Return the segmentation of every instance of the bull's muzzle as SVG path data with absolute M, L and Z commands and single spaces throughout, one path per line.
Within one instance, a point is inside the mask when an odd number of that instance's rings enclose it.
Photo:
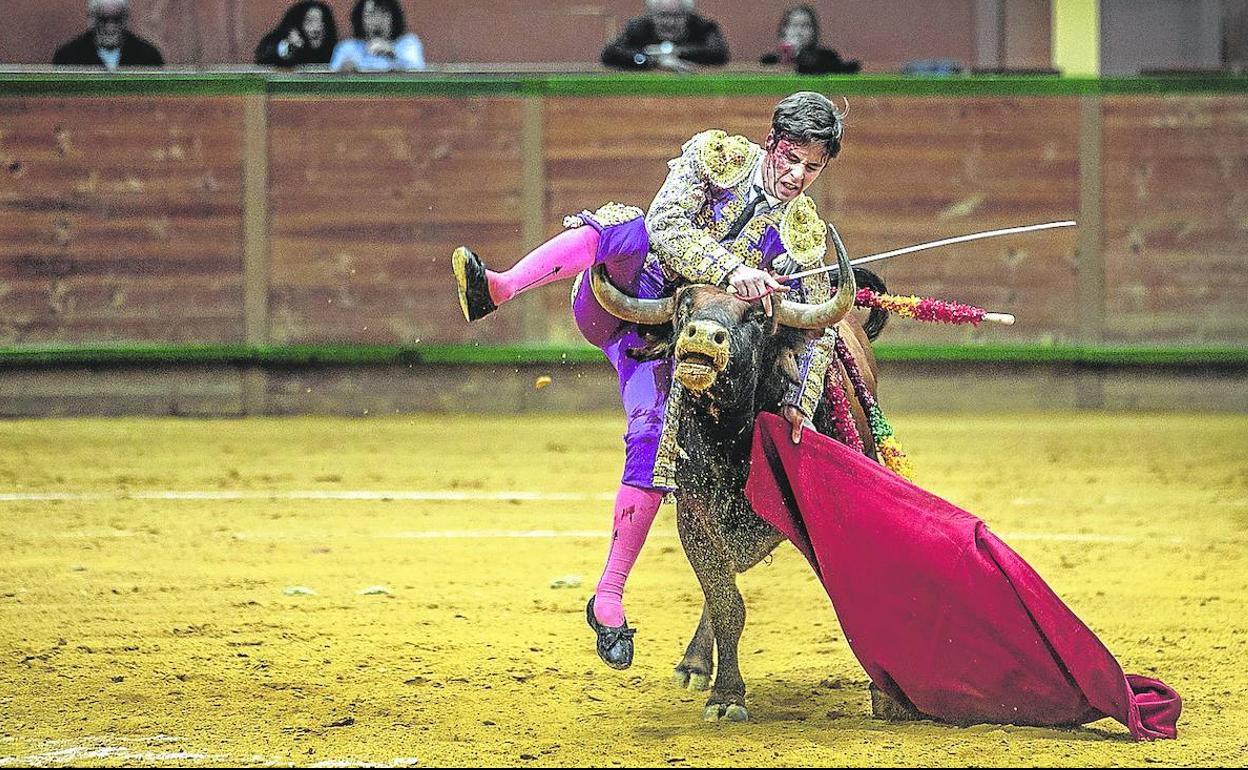
M 717 322 L 706 320 L 689 321 L 680 331 L 675 345 L 675 378 L 685 389 L 698 395 L 713 385 L 718 374 L 726 368 L 730 355 L 730 336 L 728 330 Z

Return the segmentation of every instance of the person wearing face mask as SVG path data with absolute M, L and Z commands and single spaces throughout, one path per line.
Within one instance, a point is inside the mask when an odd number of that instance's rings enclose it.
M 647 14 L 629 21 L 623 32 L 604 49 L 601 56 L 602 64 L 613 67 L 636 70 L 660 69 L 674 71 L 688 71 L 694 69 L 694 65 L 722 65 L 728 62 L 728 46 L 716 23 L 695 13 L 693 0 L 647 0 Z
M 338 71 L 378 72 L 400 70 L 423 70 L 425 66 L 422 43 L 416 35 L 407 31 L 403 12 L 397 0 L 359 0 L 351 12 L 353 37 L 342 41 L 336 46 L 330 64 L 331 69 Z
M 262 39 L 256 48 L 255 61 L 258 65 L 277 67 L 290 67 L 304 65 L 328 64 L 338 40 L 332 9 L 325 3 L 318 0 L 304 0 L 293 5 L 286 13 L 277 27 Z
M 640 326 L 619 320 L 598 304 L 583 273 L 592 266 L 603 264 L 612 283 L 632 296 L 650 299 L 672 296 L 681 285 L 700 282 L 730 288 L 742 299 L 760 302 L 769 314 L 773 295 L 784 292 L 803 303 L 823 303 L 832 298 L 832 285 L 826 272 L 781 285 L 774 273 L 790 274 L 822 266 L 827 252 L 827 229 L 806 192 L 841 149 L 844 113 L 818 92 L 798 92 L 777 103 L 763 145 L 717 130 L 702 131 L 684 144 L 648 211 L 614 202 L 564 219 L 566 229 L 503 271 L 487 270 L 479 257 L 465 246 L 453 251 L 451 263 L 465 319 L 475 322 L 522 293 L 554 282 L 580 276 L 573 289 L 572 311 L 578 327 L 588 342 L 602 350 L 617 372 L 626 419 L 624 471 L 616 495 L 611 543 L 604 572 L 586 611 L 599 657 L 612 668 L 625 669 L 633 662 L 633 629 L 626 622 L 622 603 L 625 582 L 640 551 L 665 493 L 675 488 L 676 427 L 679 417 L 668 410 L 672 374 L 666 361 L 636 361 L 628 352 L 646 344 Z M 821 398 L 836 338 L 829 333 L 809 341 L 782 409 L 795 443 Z
M 54 53 L 53 64 L 98 67 L 114 70 L 120 67 L 159 67 L 164 65 L 163 57 L 156 47 L 128 30 L 129 12 L 129 0 L 88 0 L 87 7 L 90 28 L 87 32 L 62 46 Z
M 835 50 L 823 47 L 820 42 L 820 26 L 815 9 L 809 5 L 791 6 L 783 15 L 777 31 L 778 49 L 760 57 L 760 63 L 766 65 L 780 65 L 791 68 L 800 74 L 850 74 L 860 72 L 861 64 L 858 60 L 844 61 Z

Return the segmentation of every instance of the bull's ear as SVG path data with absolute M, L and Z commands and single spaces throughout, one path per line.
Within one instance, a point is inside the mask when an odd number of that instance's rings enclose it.
M 795 351 L 791 349 L 783 349 L 780 354 L 777 361 L 777 365 L 780 370 L 792 384 L 800 384 L 802 379 Z
M 767 316 L 766 311 L 761 302 L 752 302 L 747 313 L 746 319 L 761 326 L 768 335 L 775 335 L 779 328 L 779 322 L 777 314 L 773 313 L 771 317 Z

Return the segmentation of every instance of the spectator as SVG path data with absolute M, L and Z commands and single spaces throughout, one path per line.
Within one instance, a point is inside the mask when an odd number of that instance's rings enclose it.
M 728 46 L 716 23 L 693 12 L 694 0 L 647 0 L 647 14 L 629 21 L 621 35 L 607 45 L 602 54 L 602 63 L 608 66 L 634 70 L 659 69 L 686 71 L 693 69 L 693 64 L 722 65 L 728 62 Z
M 425 68 L 422 43 L 415 34 L 407 32 L 403 13 L 398 0 L 358 0 L 351 14 L 354 37 L 342 41 L 337 44 L 330 65 L 336 71 L 365 71 L 420 70 Z
M 54 54 L 53 64 L 102 67 L 113 71 L 120 66 L 139 66 L 160 67 L 165 63 L 158 49 L 145 40 L 131 33 L 127 28 L 129 17 L 129 0 L 88 0 L 87 5 L 89 28 L 87 32 L 60 47 Z
M 255 62 L 260 65 L 283 67 L 329 63 L 338 40 L 336 27 L 332 11 L 327 4 L 318 0 L 301 0 L 288 10 L 277 27 L 261 40 L 255 52 Z
M 804 4 L 788 8 L 783 15 L 777 31 L 778 47 L 776 51 L 766 54 L 760 58 L 760 63 L 766 65 L 781 65 L 794 68 L 799 74 L 826 74 L 831 73 L 850 74 L 859 72 L 861 65 L 859 61 L 843 61 L 836 51 L 820 46 L 820 29 L 817 14 L 812 6 Z

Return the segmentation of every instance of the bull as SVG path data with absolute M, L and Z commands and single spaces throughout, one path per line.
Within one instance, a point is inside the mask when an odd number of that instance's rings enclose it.
M 735 577 L 764 559 L 785 538 L 753 511 L 745 495 L 754 422 L 760 410 L 779 413 L 786 390 L 799 379 L 797 360 L 809 339 L 834 326 L 852 354 L 868 387 L 874 394 L 876 366 L 865 327 L 851 315 L 857 285 L 844 246 L 833 228 L 829 229 L 836 252 L 840 279 L 834 297 L 817 305 L 781 301 L 770 319 L 759 303 L 744 301 L 712 285 L 688 285 L 664 299 L 639 299 L 624 294 L 611 284 L 602 267 L 591 272 L 591 286 L 601 306 L 623 320 L 668 331 L 667 336 L 631 353 L 642 360 L 671 356 L 677 388 L 670 397 L 681 399 L 677 439 L 682 452 L 676 471 L 677 528 L 683 547 L 703 592 L 704 603 L 699 623 L 673 676 L 678 687 L 711 690 L 703 712 L 703 720 L 748 720 L 744 681 L 739 668 L 738 647 L 747 614 Z M 870 457 L 876 454 L 864 407 L 849 388 L 850 409 Z M 811 420 L 816 431 L 833 436 L 834 416 L 826 398 Z M 873 687 L 873 703 L 877 712 L 894 710 Z M 883 320 L 871 319 L 877 332 Z M 843 366 L 834 358 L 831 366 Z

